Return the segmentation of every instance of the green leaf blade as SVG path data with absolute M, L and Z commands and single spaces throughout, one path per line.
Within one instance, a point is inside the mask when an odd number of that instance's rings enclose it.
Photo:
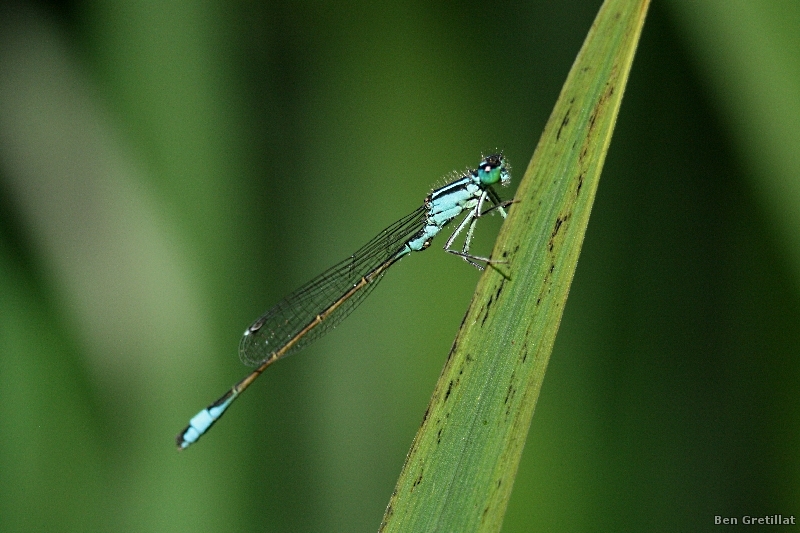
M 500 234 L 492 258 L 508 262 L 488 270 L 480 282 L 416 436 L 381 525 L 381 531 L 499 531 L 575 269 L 603 165 L 649 2 L 645 0 L 609 0 L 603 5 L 572 68 L 517 193 L 516 201 Z

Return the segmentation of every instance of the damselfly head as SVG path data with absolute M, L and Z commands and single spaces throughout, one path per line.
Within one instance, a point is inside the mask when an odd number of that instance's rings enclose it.
M 499 182 L 501 185 L 505 186 L 509 184 L 511 179 L 510 172 L 510 166 L 505 158 L 502 154 L 493 154 L 483 158 L 477 170 L 477 174 L 482 185 L 488 186 Z

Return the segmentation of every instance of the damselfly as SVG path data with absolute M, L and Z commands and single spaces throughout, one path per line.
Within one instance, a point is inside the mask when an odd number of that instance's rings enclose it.
M 184 449 L 199 439 L 217 421 L 233 402 L 265 369 L 278 360 L 305 347 L 326 333 L 353 311 L 376 286 L 388 268 L 408 254 L 428 248 L 432 240 L 443 228 L 466 210 L 466 214 L 443 247 L 448 252 L 459 256 L 477 268 L 484 269 L 479 263 L 490 264 L 492 259 L 470 255 L 469 249 L 476 223 L 481 216 L 495 208 L 505 219 L 508 202 L 503 202 L 491 186 L 498 183 L 505 186 L 510 182 L 510 167 L 501 153 L 484 157 L 477 169 L 468 171 L 446 185 L 433 191 L 426 197 L 422 206 L 387 228 L 348 258 L 325 271 L 283 299 L 246 329 L 239 345 L 239 354 L 242 362 L 256 368 L 221 397 L 193 417 L 186 428 L 176 436 L 178 449 Z M 466 234 L 462 250 L 450 249 L 456 238 L 466 228 Z M 484 212 L 483 208 L 486 201 L 493 205 Z

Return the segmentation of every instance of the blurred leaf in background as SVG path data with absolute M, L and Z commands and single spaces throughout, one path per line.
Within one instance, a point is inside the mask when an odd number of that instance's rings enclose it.
M 0 460 L 0 531 L 375 531 L 477 279 L 476 272 L 436 249 L 403 261 L 347 323 L 303 353 L 274 366 L 202 443 L 178 455 L 171 439 L 190 417 L 245 373 L 236 356 L 238 337 L 249 322 L 295 286 L 347 255 L 385 226 L 414 208 L 443 174 L 475 165 L 481 153 L 501 148 L 517 168 L 523 169 L 600 2 L 501 4 L 243 3 L 143 2 L 9 2 L 0 7 Z M 800 6 L 790 2 L 672 2 L 652 5 L 632 73 L 582 254 L 505 523 L 505 530 L 706 530 L 716 515 L 800 514 L 798 447 L 800 443 L 800 327 L 799 150 Z M 489 249 L 499 221 L 482 228 L 475 249 Z

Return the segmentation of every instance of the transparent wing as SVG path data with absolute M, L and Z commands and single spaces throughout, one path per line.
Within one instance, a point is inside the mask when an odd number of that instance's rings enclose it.
M 322 321 L 312 327 L 287 350 L 281 357 L 289 355 L 307 346 L 337 325 L 356 308 L 377 285 L 385 272 L 380 267 L 393 260 L 405 244 L 424 228 L 426 217 L 425 205 L 391 225 L 349 257 L 328 269 L 283 299 L 252 324 L 240 342 L 239 355 L 243 363 L 250 366 L 259 366 L 313 323 L 319 315 L 324 315 L 334 303 L 340 302 Z M 368 281 L 344 301 L 339 301 L 363 279 Z M 379 270 L 377 274 L 369 276 Z

